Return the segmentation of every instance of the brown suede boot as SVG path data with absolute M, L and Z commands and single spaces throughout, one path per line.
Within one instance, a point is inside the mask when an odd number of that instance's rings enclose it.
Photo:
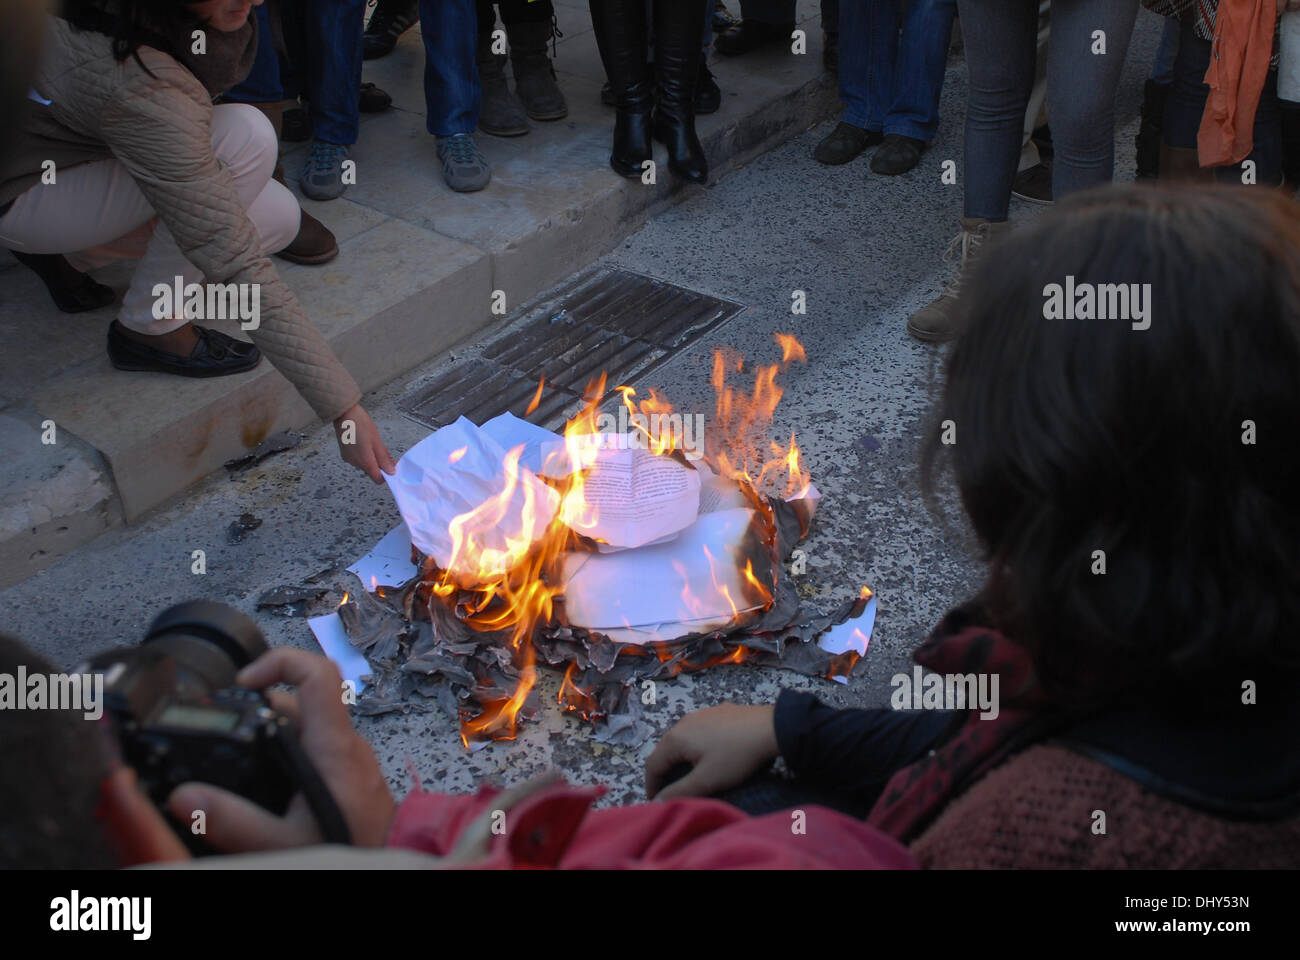
M 293 241 L 275 255 L 290 262 L 306 265 L 319 265 L 332 261 L 339 253 L 337 242 L 331 231 L 309 213 L 302 210 L 299 232 Z M 279 140 L 283 127 L 283 103 L 257 103 L 252 105 L 263 112 L 271 122 Z M 278 162 L 272 177 L 283 185 L 285 181 L 283 162 Z
M 991 240 L 1006 234 L 1012 228 L 1008 222 L 996 222 L 981 218 L 964 218 L 960 219 L 961 231 L 950 244 L 944 259 L 951 259 L 960 253 L 959 271 L 937 299 L 914 313 L 907 323 L 907 332 L 917 339 L 927 342 L 945 342 L 956 337 L 960 327 L 959 299 L 961 288 L 968 281 L 975 263 Z
M 1197 148 L 1184 148 L 1174 147 L 1162 142 L 1160 146 L 1158 179 L 1162 183 L 1213 183 L 1215 179 L 1212 168 L 1202 168 L 1199 164 Z

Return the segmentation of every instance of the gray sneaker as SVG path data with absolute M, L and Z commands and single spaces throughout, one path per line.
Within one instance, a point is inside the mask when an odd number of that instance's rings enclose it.
M 300 177 L 300 186 L 305 195 L 316 200 L 329 200 L 339 198 L 347 188 L 342 179 L 343 162 L 349 159 L 349 151 L 348 147 L 317 140 L 313 144 Z
M 481 152 L 469 133 L 437 138 L 437 155 L 442 165 L 444 178 L 451 189 L 458 192 L 472 192 L 480 190 L 487 186 L 491 177 L 491 170 L 488 160 Z

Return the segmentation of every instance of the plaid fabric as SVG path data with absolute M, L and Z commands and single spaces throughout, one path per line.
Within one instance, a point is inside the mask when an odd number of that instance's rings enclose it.
M 1144 6 L 1155 13 L 1176 19 L 1183 23 L 1189 23 L 1193 25 L 1196 35 L 1203 39 L 1212 41 L 1219 0 L 1142 0 Z

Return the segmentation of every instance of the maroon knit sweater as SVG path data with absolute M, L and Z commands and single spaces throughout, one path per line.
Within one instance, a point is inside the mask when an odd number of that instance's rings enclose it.
M 925 868 L 1300 868 L 1300 817 L 1271 823 L 1233 822 L 1203 813 L 1151 793 L 1111 768 L 1063 747 L 1051 745 L 1033 746 L 1005 761 L 946 806 L 936 821 L 911 844 L 911 851 Z M 1105 813 L 1105 833 L 1094 833 L 1095 810 Z

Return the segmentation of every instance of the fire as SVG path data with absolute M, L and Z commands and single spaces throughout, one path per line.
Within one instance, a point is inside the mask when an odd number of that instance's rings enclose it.
M 498 632 L 508 641 L 519 683 L 509 698 L 489 697 L 478 716 L 462 716 L 463 743 L 517 737 L 518 716 L 536 682 L 536 659 L 531 639 L 538 627 L 553 623 L 564 556 L 579 546 L 579 537 L 598 520 L 597 508 L 584 497 L 584 475 L 594 462 L 599 448 L 598 411 L 607 391 L 604 374 L 587 386 L 582 409 L 565 425 L 563 451 L 546 464 L 544 484 L 557 495 L 558 507 L 540 501 L 536 479 L 520 463 L 523 447 L 511 449 L 504 460 L 504 481 L 499 492 L 452 520 L 448 530 L 454 547 L 446 570 L 426 559 L 421 581 L 430 604 L 442 604 L 475 631 Z M 809 482 L 793 432 L 785 445 L 768 440 L 768 432 L 783 391 L 776 378 L 794 362 L 807 362 L 803 347 L 792 335 L 777 334 L 781 362 L 754 369 L 753 384 L 747 391 L 728 381 L 745 371 L 744 359 L 716 351 L 710 379 L 717 396 L 712 449 L 705 449 L 705 460 L 717 473 L 738 483 L 775 539 L 773 514 L 760 495 L 766 491 L 789 498 L 808 491 Z M 658 428 L 673 414 L 673 406 L 652 388 L 643 399 L 629 386 L 616 387 L 629 414 L 641 414 L 649 428 L 632 421 L 647 436 L 644 446 L 657 456 L 679 451 L 684 437 Z M 753 607 L 771 605 L 776 581 L 764 583 L 747 559 L 740 584 L 744 597 L 732 597 L 730 588 L 719 579 L 714 556 L 708 555 L 713 590 L 724 598 L 734 620 Z M 599 711 L 593 696 L 578 686 L 576 665 L 569 664 L 558 695 L 565 709 L 591 719 Z M 720 663 L 740 663 L 753 657 L 746 647 L 739 646 L 705 664 L 678 664 L 684 670 Z M 532 413 L 540 402 L 545 381 L 543 377 L 525 413 Z M 682 593 L 688 609 L 700 608 L 688 585 Z M 464 449 L 452 453 L 452 463 L 464 455 Z

